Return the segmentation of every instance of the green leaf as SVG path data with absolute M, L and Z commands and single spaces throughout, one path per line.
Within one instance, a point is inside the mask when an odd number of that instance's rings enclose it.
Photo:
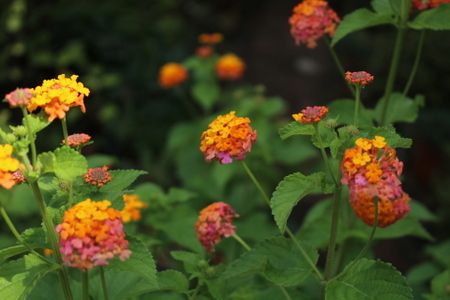
M 329 105 L 329 112 L 328 116 L 331 118 L 337 119 L 337 123 L 340 125 L 343 124 L 347 125 L 354 124 L 354 109 L 355 101 L 350 99 L 342 99 L 333 101 Z M 364 126 L 373 126 L 373 120 L 372 111 L 366 108 L 361 104 L 360 108 L 359 117 L 359 125 Z
M 186 271 L 187 272 L 192 274 L 197 272 L 198 270 L 198 265 L 202 258 L 196 253 L 185 251 L 171 251 L 170 254 L 175 260 L 182 262 Z
M 409 284 L 412 285 L 419 285 L 429 281 L 432 277 L 439 273 L 440 269 L 436 264 L 429 262 L 425 262 L 418 265 L 416 265 L 411 269 L 408 271 L 407 278 Z
M 138 275 L 142 278 L 144 278 L 148 286 L 153 286 L 157 289 L 158 285 L 156 274 L 156 268 L 155 263 L 151 254 L 148 249 L 142 241 L 134 237 L 127 236 L 129 243 L 129 248 L 132 252 L 130 258 L 124 261 L 115 260 L 110 263 L 108 267 L 109 268 L 114 270 L 131 272 Z
M 280 136 L 283 140 L 296 135 L 314 135 L 315 131 L 313 125 L 309 124 L 301 124 L 297 122 L 292 122 L 288 124 L 281 128 L 280 127 L 279 134 Z
M 281 232 L 284 232 L 288 218 L 294 206 L 305 196 L 312 193 L 329 193 L 333 190 L 325 184 L 325 174 L 321 172 L 312 174 L 308 176 L 306 176 L 298 172 L 287 176 L 278 184 L 272 196 L 271 201 L 272 214 L 273 214 L 276 222 Z
M 380 127 L 375 127 L 371 129 L 367 132 L 360 134 L 360 137 L 365 137 L 372 138 L 377 135 L 380 136 L 384 137 L 389 145 L 394 148 L 410 148 L 412 144 L 412 140 L 408 138 L 404 138 L 400 136 L 392 125 L 388 125 L 390 126 Z
M 376 13 L 364 8 L 358 9 L 347 15 L 343 19 L 340 23 L 333 38 L 331 45 L 334 46 L 343 38 L 349 34 L 367 28 L 385 24 L 394 24 L 395 18 L 389 13 Z
M 436 245 L 428 246 L 426 249 L 426 253 L 430 255 L 434 260 L 444 267 L 450 269 L 450 259 L 449 255 L 450 251 L 450 240 L 448 240 L 443 242 Z
M 51 266 L 41 260 L 41 259 L 34 255 L 30 254 L 25 256 L 22 258 L 2 265 L 0 269 L 0 299 L 17 300 L 27 299 L 27 296 L 39 280 L 46 274 L 56 269 L 56 266 Z
M 25 253 L 25 252 L 29 251 L 28 248 L 22 245 L 14 245 L 0 250 L 0 264 L 7 260 L 8 259 L 14 256 Z
M 373 0 L 371 3 L 372 8 L 376 11 L 375 12 L 382 14 L 394 14 L 394 12 L 392 9 L 392 7 L 391 0 Z
M 56 176 L 60 179 L 66 181 L 74 181 L 76 178 L 85 174 L 87 170 L 87 162 L 84 156 L 77 151 L 66 146 L 64 146 L 59 148 L 54 151 L 55 158 L 53 170 Z
M 192 94 L 195 100 L 206 110 L 210 110 L 217 101 L 220 95 L 220 89 L 216 81 L 200 81 L 195 84 L 192 89 Z
M 23 123 L 27 128 L 27 123 L 25 122 L 28 122 L 28 126 L 30 127 L 32 133 L 34 134 L 46 128 L 50 123 L 46 117 L 41 114 L 30 114 L 23 118 Z
M 342 274 L 329 281 L 326 286 L 325 300 L 332 300 L 341 299 L 352 300 L 406 300 L 413 299 L 411 288 L 407 284 L 406 279 L 390 264 L 384 262 L 366 259 L 360 259 L 346 267 Z
M 185 202 L 191 199 L 196 196 L 196 194 L 190 191 L 184 189 L 178 188 L 172 187 L 174 188 L 170 188 L 168 193 L 167 198 L 170 203 L 174 203 Z
M 100 191 L 104 193 L 120 192 L 128 188 L 131 184 L 135 182 L 138 177 L 147 173 L 146 171 L 130 169 L 125 170 L 113 170 L 109 171 L 111 175 L 112 180 L 101 188 Z
M 419 30 L 423 30 L 427 29 L 432 30 L 450 30 L 450 4 L 443 4 L 435 8 L 426 10 L 420 13 L 413 21 L 408 23 L 409 27 Z
M 405 96 L 400 93 L 393 93 L 390 98 L 389 106 L 386 115 L 386 123 L 391 124 L 391 123 L 402 122 L 412 123 L 417 119 L 420 106 L 423 107 L 424 103 L 424 97 L 421 95 L 417 95 L 414 100 Z M 379 123 L 380 123 L 383 107 L 385 102 L 384 98 L 377 103 L 377 105 L 375 108 L 375 116 Z
M 28 228 L 20 234 L 22 238 L 27 244 L 41 248 L 49 247 L 48 242 L 47 244 L 46 234 L 43 228 L 41 227 L 37 227 L 33 228 Z
M 182 273 L 178 271 L 174 270 L 167 270 L 158 273 L 158 277 L 159 289 L 162 290 L 169 290 L 174 291 L 180 293 L 184 293 L 188 291 L 189 289 L 189 282 L 185 275 Z
M 257 273 L 262 273 L 269 280 L 276 284 L 284 286 L 294 286 L 300 284 L 313 272 L 310 266 L 303 257 L 292 241 L 282 237 L 275 237 L 266 240 L 258 244 L 251 250 L 245 253 L 239 258 L 231 263 L 223 275 L 225 279 L 238 276 L 245 276 Z M 318 252 L 309 247 L 303 245 L 306 249 L 308 255 L 315 264 L 318 258 Z
M 41 172 L 44 173 L 54 173 L 54 169 L 56 162 L 56 158 L 53 152 L 45 152 L 40 154 L 39 154 L 37 158 L 41 168 Z

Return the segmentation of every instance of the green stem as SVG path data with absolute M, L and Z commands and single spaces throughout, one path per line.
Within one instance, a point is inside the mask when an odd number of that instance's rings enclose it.
M 242 245 L 245 250 L 250 251 L 251 249 L 251 248 L 240 236 L 235 233 L 232 236 L 238 243 Z
M 355 88 L 355 98 L 354 117 L 354 126 L 357 127 L 358 127 L 359 119 L 360 101 L 361 102 L 360 98 L 361 94 L 361 89 L 360 85 L 356 85 Z
M 35 142 L 36 139 L 35 134 L 32 133 L 32 129 L 31 126 L 28 121 L 28 112 L 25 107 L 22 107 L 22 111 L 24 118 L 25 125 L 27 129 L 28 133 L 31 151 L 32 157 L 32 162 L 33 166 L 36 165 L 37 158 L 37 154 Z
M 89 277 L 88 270 L 81 270 L 82 284 L 82 299 L 85 300 L 89 300 Z
M 103 290 L 104 300 L 108 300 L 109 299 L 108 294 L 106 282 L 105 278 L 104 269 L 103 267 L 100 267 L 100 273 L 102 288 Z
M 9 216 L 4 208 L 5 207 L 0 207 L 0 213 L 8 227 L 11 232 L 20 244 L 21 244 L 25 247 L 32 253 L 37 256 L 42 260 L 50 264 L 54 263 L 52 262 L 37 252 L 23 239 L 13 223 Z
M 64 140 L 64 144 L 67 145 L 68 141 L 68 134 L 67 121 L 65 116 L 62 120 L 61 118 L 62 129 Z
M 389 110 L 389 106 L 391 95 L 392 94 L 399 63 L 400 59 L 400 56 L 403 44 L 405 32 L 405 28 L 401 25 L 398 29 L 397 36 L 395 42 L 390 68 L 383 98 L 383 102 L 382 111 L 380 122 L 382 126 L 386 125 L 386 119 L 387 111 Z
M 55 226 L 51 217 L 47 214 L 46 209 L 45 202 L 39 187 L 37 181 L 33 181 L 29 183 L 35 198 L 37 202 L 49 240 L 56 257 L 57 262 L 61 265 L 60 276 L 61 282 L 66 299 L 73 299 L 70 287 L 69 279 L 67 271 L 63 265 L 63 261 L 58 244 L 58 238 L 55 230 Z
M 324 279 L 322 275 L 312 260 L 295 237 L 291 230 L 287 227 L 286 226 L 286 231 L 304 258 L 308 263 L 317 275 L 320 280 Z M 262 197 L 270 208 L 270 200 L 266 193 L 259 182 L 256 178 L 251 170 L 245 162 L 246 161 L 242 161 L 242 164 L 248 175 L 259 191 Z
M 353 86 L 348 82 L 345 79 L 345 71 L 341 62 L 336 53 L 331 45 L 329 41 L 325 36 L 323 39 L 323 40 L 329 50 L 332 57 L 336 65 L 341 76 L 346 83 L 347 86 L 353 96 L 355 95 L 355 90 Z
M 319 148 L 321 153 L 322 158 L 331 177 L 333 181 L 336 186 L 339 186 L 339 184 L 333 173 L 330 162 L 329 161 L 327 153 L 325 151 L 325 147 L 322 145 L 324 145 L 320 132 L 318 123 L 314 123 L 313 125 L 315 130 L 315 134 L 317 138 L 319 144 Z
M 372 229 L 367 242 L 363 249 L 359 253 L 354 261 L 355 261 L 362 257 L 366 254 L 367 250 L 369 249 L 374 237 L 378 224 L 379 211 L 378 206 L 378 199 L 376 198 L 375 197 L 374 202 L 375 214 Z
M 337 231 L 339 224 L 340 203 L 341 195 L 341 188 L 337 187 L 334 194 L 334 198 L 332 212 L 332 218 L 330 230 L 330 237 L 327 254 L 326 260 L 325 271 L 325 279 L 328 280 L 333 276 L 333 267 L 335 256 L 336 245 L 337 235 Z
M 181 102 L 185 109 L 192 119 L 197 119 L 195 118 L 199 115 L 198 114 L 197 110 L 191 102 L 186 93 L 181 87 L 176 87 L 175 89 L 175 93 L 177 97 Z
M 259 182 L 256 178 L 253 173 L 244 160 L 241 161 L 241 162 L 247 174 L 250 178 L 254 184 L 257 188 L 260 194 L 268 206 L 270 207 L 270 200 L 266 193 Z
M 421 57 L 424 43 L 425 35 L 426 30 L 422 30 L 420 34 L 419 42 L 418 43 L 417 50 L 415 58 L 412 69 L 410 73 L 410 75 L 403 91 L 403 96 L 407 95 L 412 84 L 418 69 L 419 64 Z

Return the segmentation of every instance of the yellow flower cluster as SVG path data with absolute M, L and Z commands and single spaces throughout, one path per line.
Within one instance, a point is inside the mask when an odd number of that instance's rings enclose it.
M 18 160 L 12 157 L 13 147 L 9 144 L 0 145 L 0 186 L 1 186 L 7 189 L 11 188 L 16 184 L 16 180 L 14 178 L 13 173 L 18 170 L 20 164 Z

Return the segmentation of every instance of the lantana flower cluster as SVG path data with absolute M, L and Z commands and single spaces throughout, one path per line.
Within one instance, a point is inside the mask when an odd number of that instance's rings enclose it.
M 145 208 L 149 205 L 142 201 L 138 195 L 132 194 L 125 194 L 124 196 L 123 194 L 124 208 L 121 210 L 122 220 L 125 224 L 126 223 L 133 221 L 137 221 L 141 219 L 141 209 Z
M 251 122 L 249 118 L 236 116 L 235 110 L 225 115 L 220 115 L 213 121 L 209 125 L 207 130 L 202 133 L 201 140 L 200 149 L 204 155 L 206 161 L 218 160 L 222 164 L 228 164 L 234 160 L 232 159 L 243 160 L 246 154 L 251 151 L 252 146 L 256 140 L 257 136 L 256 130 L 252 129 L 250 125 Z
M 333 9 L 330 8 L 327 1 L 321 0 L 304 0 L 293 9 L 293 15 L 289 18 L 289 23 L 291 27 L 290 32 L 297 45 L 305 44 L 309 48 L 315 48 L 317 45 L 317 40 L 328 33 L 329 37 L 334 35 L 337 24 L 340 20 L 338 16 Z
M 293 114 L 292 115 L 295 121 L 296 121 L 303 124 L 308 124 L 317 123 L 323 119 L 324 118 L 325 118 L 329 110 L 328 107 L 324 106 L 308 106 L 300 111 L 299 113 Z
M 449 4 L 450 2 L 450 0 L 413 0 L 412 3 L 413 7 L 419 10 L 423 10 L 433 8 L 435 8 L 443 4 Z
M 201 210 L 195 226 L 198 239 L 204 248 L 209 252 L 215 251 L 214 250 L 215 245 L 219 243 L 222 237 L 231 237 L 235 232 L 235 227 L 232 223 L 234 219 L 238 217 L 238 215 L 232 207 L 226 203 L 222 202 L 215 202 Z
M 365 71 L 359 71 L 353 72 L 347 71 L 345 74 L 345 79 L 348 83 L 361 86 L 365 86 L 367 85 L 374 80 L 374 76 L 369 73 Z
M 77 81 L 78 75 L 73 75 L 69 78 L 62 74 L 55 79 L 44 80 L 41 86 L 35 87 L 32 91 L 33 96 L 28 103 L 28 110 L 31 112 L 41 107 L 48 116 L 48 120 L 52 121 L 57 118 L 61 119 L 65 118 L 66 114 L 71 107 L 79 106 L 82 112 L 86 111 L 84 103 L 84 97 L 89 95 L 90 91 L 82 83 Z
M 182 65 L 174 62 L 170 62 L 163 65 L 159 72 L 159 82 L 160 86 L 166 89 L 172 88 L 177 86 L 185 82 L 188 78 L 188 72 L 186 68 Z
M 111 207 L 111 202 L 106 200 L 97 202 L 90 199 L 86 199 L 69 209 L 64 213 L 63 222 L 55 227 L 60 239 L 60 249 L 65 265 L 85 270 L 91 269 L 96 266 L 103 266 L 107 265 L 109 260 L 116 256 L 123 261 L 129 258 L 131 252 L 128 248 L 128 242 L 125 237 L 122 220 L 122 216 L 121 212 Z
M 397 158 L 396 151 L 386 143 L 385 138 L 380 136 L 376 136 L 372 139 L 360 138 L 355 141 L 355 147 L 347 149 L 344 154 L 341 166 L 342 176 L 342 183 L 349 186 L 350 196 L 350 204 L 357 216 L 367 224 L 372 226 L 374 222 L 376 213 L 375 208 L 375 203 L 378 203 L 378 215 L 377 226 L 384 227 L 394 223 L 408 213 L 410 209 L 409 204 L 410 198 L 408 194 L 403 191 L 399 177 L 403 169 L 403 163 Z
M 8 144 L 0 145 L 0 184 L 3 188 L 8 189 L 12 188 L 18 181 L 16 175 L 20 165 L 20 162 L 16 159 L 12 157 L 13 149 L 12 145 Z
M 215 67 L 217 75 L 219 79 L 226 80 L 237 80 L 242 77 L 246 67 L 242 59 L 236 55 L 232 53 L 227 53 L 229 54 L 222 55 L 218 60 Z

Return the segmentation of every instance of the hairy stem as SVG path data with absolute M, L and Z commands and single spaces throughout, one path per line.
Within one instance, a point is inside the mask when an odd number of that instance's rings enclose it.
M 425 35 L 426 30 L 422 30 L 420 34 L 419 42 L 418 42 L 416 55 L 415 58 L 412 69 L 409 76 L 408 80 L 403 91 L 403 96 L 407 95 L 413 82 L 418 69 L 419 64 L 421 57 L 424 43 Z
M 333 267 L 334 263 L 336 246 L 337 236 L 337 231 L 339 224 L 339 220 L 341 192 L 341 188 L 340 186 L 336 188 L 334 194 L 334 198 L 332 212 L 332 218 L 330 230 L 330 237 L 327 254 L 326 260 L 325 273 L 325 279 L 328 280 L 333 276 Z

